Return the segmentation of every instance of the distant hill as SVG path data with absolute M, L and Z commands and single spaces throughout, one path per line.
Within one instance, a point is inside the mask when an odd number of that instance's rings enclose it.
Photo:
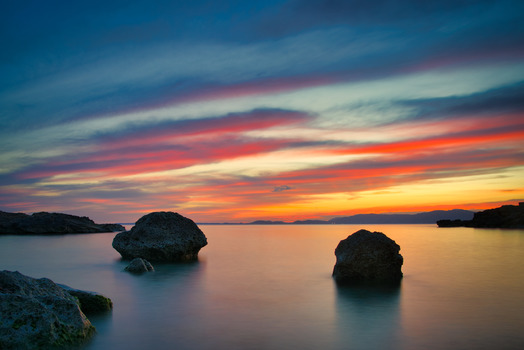
M 289 222 L 265 220 L 259 220 L 249 223 L 253 225 L 280 225 L 284 224 L 307 225 L 332 224 L 434 224 L 440 220 L 470 220 L 474 217 L 474 212 L 460 209 L 455 209 L 451 210 L 439 210 L 414 214 L 360 214 L 343 217 L 339 217 L 328 220 L 298 220 L 293 222 Z
M 291 224 L 304 225 L 315 225 L 322 224 L 320 225 L 329 224 L 329 222 L 324 220 L 299 220 L 294 222 Z
M 263 220 L 259 220 L 255 221 L 248 224 L 257 225 L 276 225 L 289 224 L 283 221 L 279 221 Z
M 446 219 L 451 220 L 470 220 L 473 218 L 474 212 L 460 209 L 446 210 L 439 210 L 414 214 L 359 214 L 351 216 L 334 218 L 327 222 L 331 224 L 433 224 L 440 220 Z

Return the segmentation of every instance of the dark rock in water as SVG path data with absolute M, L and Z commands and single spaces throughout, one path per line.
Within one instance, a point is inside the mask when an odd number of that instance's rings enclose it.
M 372 232 L 365 230 L 360 230 L 341 241 L 335 249 L 336 261 L 333 272 L 333 276 L 338 284 L 352 284 L 364 282 L 393 283 L 397 283 L 402 279 L 403 275 L 401 269 L 403 262 L 403 257 L 399 254 L 400 248 L 395 242 L 382 233 L 378 232 Z
M 43 349 L 69 346 L 81 343 L 88 339 L 95 333 L 95 329 L 80 309 L 76 299 L 63 289 L 47 278 L 36 279 L 25 276 L 18 272 L 0 271 L 0 341 L 1 349 Z
M 86 315 L 90 315 L 107 312 L 112 310 L 113 306 L 111 299 L 104 296 L 96 292 L 80 290 L 72 288 L 66 285 L 60 284 L 56 284 L 62 288 L 71 295 L 77 298 L 79 302 L 81 311 Z
M 136 258 L 131 261 L 131 263 L 124 269 L 127 271 L 133 273 L 139 274 L 147 272 L 153 272 L 154 270 L 153 265 L 152 267 L 151 263 L 144 259 L 140 258 Z
M 462 220 L 458 219 L 454 220 L 449 220 L 445 219 L 447 220 L 439 220 L 437 221 L 437 225 L 440 227 L 471 227 L 472 220 Z
M 30 215 L 22 213 L 9 213 L 0 211 L 0 234 L 15 234 L 19 235 L 28 234 L 58 234 L 81 233 L 97 233 L 117 231 L 122 231 L 126 229 L 121 225 L 115 224 L 107 224 L 99 225 L 87 217 L 82 217 L 66 214 L 41 212 Z
M 119 233 L 115 237 L 112 244 L 114 249 L 118 251 L 124 259 L 130 260 L 138 257 L 151 261 L 164 262 L 190 261 L 198 259 L 198 253 L 203 246 L 207 245 L 207 240 L 204 234 L 193 221 L 177 213 L 169 212 L 155 212 L 146 215 L 139 219 L 131 230 Z
M 117 232 L 124 231 L 126 230 L 124 226 L 120 224 L 112 223 L 108 223 L 104 224 L 99 224 L 104 231 L 105 232 Z
M 462 227 L 485 228 L 524 228 L 524 202 L 520 202 L 518 206 L 512 205 L 505 205 L 498 208 L 490 209 L 475 213 L 472 220 L 440 220 L 436 222 L 439 227 Z

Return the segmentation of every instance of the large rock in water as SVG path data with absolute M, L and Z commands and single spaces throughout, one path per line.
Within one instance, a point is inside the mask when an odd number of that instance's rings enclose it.
M 335 250 L 336 262 L 333 272 L 333 276 L 338 284 L 348 284 L 364 282 L 393 283 L 398 283 L 401 279 L 403 275 L 401 269 L 403 262 L 403 257 L 399 254 L 400 248 L 395 242 L 382 233 L 378 232 L 372 232 L 365 230 L 359 230 L 340 242 Z
M 80 309 L 76 299 L 49 279 L 44 278 L 36 279 L 22 275 L 18 272 L 0 271 L 0 349 L 43 349 L 68 346 L 81 343 L 93 335 L 96 330 Z
M 116 235 L 112 243 L 113 247 L 121 254 L 124 259 L 129 260 L 136 258 L 142 258 L 154 262 L 167 262 L 186 261 L 197 260 L 199 250 L 207 244 L 207 240 L 204 234 L 193 221 L 177 213 L 169 212 L 154 212 L 144 216 L 138 220 L 133 228 L 129 231 L 122 232 Z

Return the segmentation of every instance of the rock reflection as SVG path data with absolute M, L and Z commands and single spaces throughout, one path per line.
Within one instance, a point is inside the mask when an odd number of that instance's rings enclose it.
M 400 312 L 400 295 L 401 289 L 400 285 L 382 285 L 360 284 L 351 286 L 343 286 L 337 285 L 336 292 L 336 306 L 338 322 L 338 331 L 340 344 L 339 348 L 372 349 L 401 349 L 400 339 L 402 330 Z

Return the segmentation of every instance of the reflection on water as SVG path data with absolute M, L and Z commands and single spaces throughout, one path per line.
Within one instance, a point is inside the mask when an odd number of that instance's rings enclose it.
M 339 336 L 342 344 L 346 345 L 348 349 L 400 349 L 400 340 L 402 333 L 400 309 L 401 286 L 358 285 L 360 286 L 338 286 L 336 296 L 337 323 L 339 327 Z
M 155 272 L 137 276 L 123 271 L 127 264 L 110 245 L 115 234 L 96 234 L 46 237 L 40 236 L 0 236 L 0 269 L 16 270 L 33 277 L 47 277 L 75 288 L 96 291 L 111 298 L 114 304 L 113 313 L 90 318 L 99 332 L 84 350 L 101 349 L 312 349 L 334 350 L 349 349 L 523 349 L 524 342 L 524 230 L 479 230 L 467 228 L 439 229 L 431 225 L 390 225 L 256 226 L 201 226 L 210 243 L 200 251 L 198 262 L 187 264 L 155 264 Z M 399 288 L 355 287 L 337 287 L 331 276 L 335 260 L 334 250 L 339 241 L 362 228 L 383 232 L 399 244 L 404 258 L 403 277 Z
M 96 325 L 98 332 L 97 336 L 88 344 L 87 348 L 92 349 L 108 348 L 113 349 L 138 349 L 146 347 L 153 349 L 167 349 L 173 343 L 173 335 L 176 335 L 177 348 L 190 349 L 193 342 L 192 338 L 197 337 L 193 316 L 195 307 L 198 303 L 199 279 L 203 266 L 198 262 L 183 264 L 155 264 L 155 272 L 141 275 L 136 275 L 118 271 L 123 279 L 117 294 L 111 295 L 115 303 L 112 317 L 101 316 L 90 320 Z M 129 262 L 122 262 L 124 267 Z

